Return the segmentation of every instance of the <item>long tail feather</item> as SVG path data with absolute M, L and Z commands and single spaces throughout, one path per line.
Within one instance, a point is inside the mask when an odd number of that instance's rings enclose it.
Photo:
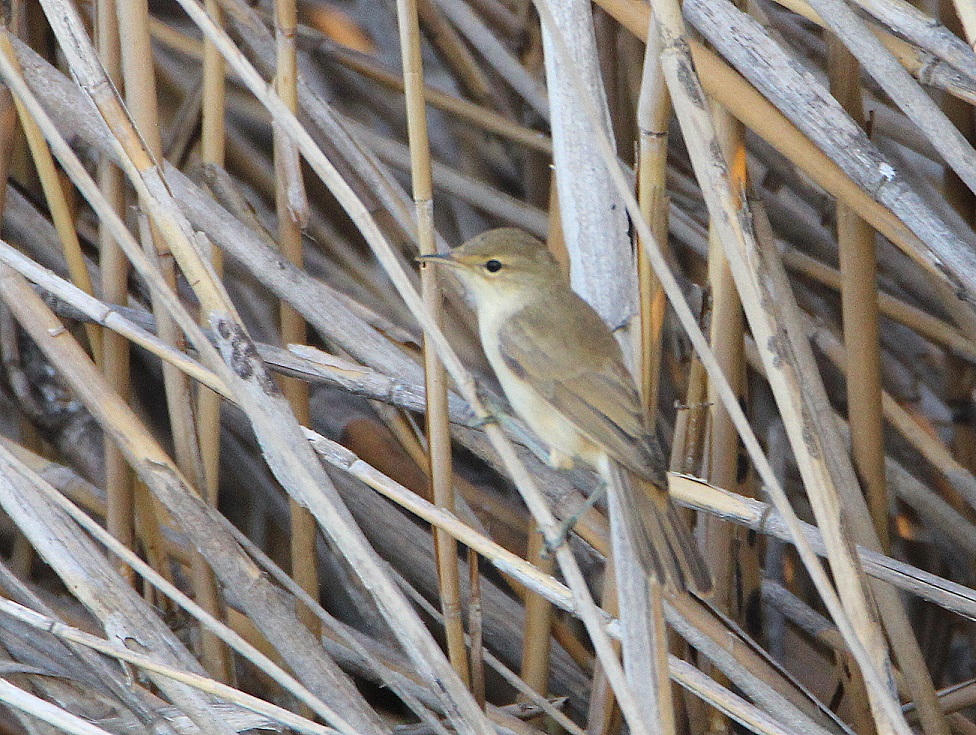
M 637 559 L 646 573 L 666 585 L 681 591 L 690 590 L 701 596 L 707 596 L 712 588 L 711 575 L 698 547 L 686 524 L 679 514 L 666 489 L 660 488 L 609 459 L 600 469 L 610 493 L 617 493 L 622 512 L 621 521 L 626 525 L 627 533 L 635 549 Z

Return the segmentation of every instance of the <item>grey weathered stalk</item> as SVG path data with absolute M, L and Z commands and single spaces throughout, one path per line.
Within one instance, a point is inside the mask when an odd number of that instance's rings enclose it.
M 203 669 L 192 655 L 163 623 L 147 603 L 129 586 L 92 542 L 78 527 L 35 488 L 44 481 L 24 466 L 5 447 L 0 449 L 0 504 L 42 557 L 64 580 L 78 598 L 104 627 L 107 635 L 123 647 L 129 642 L 151 652 L 159 660 L 202 675 Z M 152 677 L 155 684 L 192 719 L 201 731 L 232 735 L 233 731 L 225 726 L 206 698 L 194 689 L 162 677 Z M 11 277 L 20 279 L 8 266 L 0 266 L 0 280 L 9 285 Z
M 683 7 L 686 17 L 759 89 L 812 140 L 852 179 L 876 200 L 891 209 L 928 247 L 928 251 L 908 253 L 938 276 L 949 279 L 959 296 L 971 305 L 976 304 L 976 255 L 921 199 L 816 78 L 772 40 L 761 26 L 726 2 L 706 2 L 691 0 Z
M 611 328 L 629 327 L 637 312 L 637 284 L 623 203 L 603 165 L 595 141 L 596 135 L 611 135 L 610 113 L 600 72 L 590 3 L 583 0 L 570 0 L 553 4 L 554 22 L 566 39 L 575 64 L 567 66 L 553 48 L 553 30 L 542 24 L 542 35 L 552 121 L 553 158 L 561 225 L 570 259 L 570 276 L 574 290 L 590 303 Z M 598 130 L 593 130 L 591 121 L 579 112 L 580 94 L 585 94 L 598 113 Z M 625 357 L 632 366 L 633 352 L 629 328 L 617 334 L 623 342 Z

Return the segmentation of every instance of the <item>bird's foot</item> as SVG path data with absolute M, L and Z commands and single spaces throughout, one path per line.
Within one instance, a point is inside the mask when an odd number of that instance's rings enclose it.
M 605 483 L 601 481 L 598 486 L 594 488 L 590 494 L 578 508 L 560 524 L 558 533 L 554 539 L 545 539 L 544 551 L 547 556 L 552 554 L 565 543 L 579 521 L 599 500 L 605 496 L 607 487 Z
M 490 424 L 499 424 L 500 422 L 499 416 L 495 413 L 489 410 L 483 415 L 474 419 L 470 426 L 475 429 L 481 429 Z

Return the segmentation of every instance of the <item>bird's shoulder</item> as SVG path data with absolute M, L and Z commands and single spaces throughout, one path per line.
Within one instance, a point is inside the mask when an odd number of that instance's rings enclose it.
M 500 337 L 522 353 L 535 350 L 544 350 L 547 354 L 547 371 L 560 374 L 603 369 L 605 365 L 618 363 L 623 367 L 623 357 L 619 347 L 610 330 L 591 306 L 568 287 L 556 289 L 540 290 L 520 309 L 512 314 L 499 329 Z

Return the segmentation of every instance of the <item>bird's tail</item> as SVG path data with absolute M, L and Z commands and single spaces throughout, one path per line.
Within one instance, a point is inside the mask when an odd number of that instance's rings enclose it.
M 619 522 L 624 524 L 640 565 L 646 573 L 665 585 L 680 591 L 689 590 L 701 596 L 707 596 L 712 590 L 711 575 L 695 540 L 665 488 L 659 487 L 611 460 L 601 469 L 610 493 L 616 493 L 621 510 Z

